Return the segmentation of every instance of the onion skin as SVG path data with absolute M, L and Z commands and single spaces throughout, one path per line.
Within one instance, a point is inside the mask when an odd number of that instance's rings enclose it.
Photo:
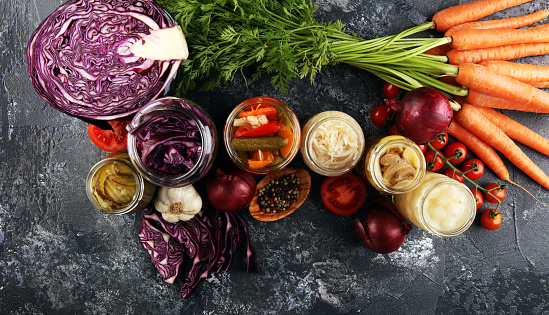
M 399 134 L 408 138 L 418 144 L 423 144 L 433 140 L 444 131 L 450 123 L 453 116 L 453 111 L 447 98 L 438 89 L 427 87 L 423 87 L 407 92 L 400 101 L 396 100 L 388 100 L 387 105 L 395 111 L 395 124 Z
M 399 249 L 403 243 L 407 234 L 411 231 L 412 226 L 408 223 L 397 213 L 393 203 L 386 198 L 378 198 L 381 199 L 387 199 L 388 202 L 382 200 L 374 201 L 373 207 L 366 215 L 363 221 L 359 219 L 354 219 L 353 224 L 356 232 L 360 239 L 366 247 L 375 252 L 381 254 L 387 254 L 395 251 Z
M 229 212 L 236 212 L 249 205 L 254 196 L 255 196 L 256 182 L 254 175 L 238 168 L 234 167 L 225 171 L 219 168 L 216 169 L 208 178 L 206 185 L 206 190 L 208 198 L 213 207 L 220 211 Z

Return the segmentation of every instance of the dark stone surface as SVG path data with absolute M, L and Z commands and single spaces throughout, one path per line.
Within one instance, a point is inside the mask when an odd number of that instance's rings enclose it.
M 7 314 L 297 314 L 386 314 L 390 313 L 441 314 L 481 313 L 486 314 L 549 314 L 548 210 L 514 185 L 508 186 L 508 196 L 502 204 L 503 224 L 497 231 L 487 232 L 477 222 L 461 236 L 441 239 L 414 227 L 399 251 L 386 255 L 378 255 L 365 248 L 356 237 L 349 218 L 335 216 L 322 205 L 319 191 L 323 177 L 312 173 L 313 183 L 309 198 L 299 210 L 282 220 L 269 223 L 258 222 L 245 211 L 240 212 L 249 225 L 261 269 L 259 274 L 246 274 L 244 260 L 237 260 L 229 272 L 215 275 L 204 282 L 190 299 L 182 300 L 179 291 L 182 280 L 171 286 L 160 279 L 138 237 L 141 215 L 109 216 L 93 209 L 85 194 L 84 181 L 91 166 L 106 154 L 89 142 L 84 123 L 53 110 L 32 89 L 26 70 L 25 53 L 28 38 L 39 23 L 63 1 L 57 0 L 1 0 L 0 5 L 0 257 L 0 314 Z M 207 93 L 189 93 L 188 98 L 206 107 L 221 129 L 232 107 L 250 96 L 266 95 L 285 101 L 303 123 L 318 111 L 341 110 L 354 116 L 368 135 L 385 133 L 372 125 L 368 117 L 372 108 L 383 101 L 381 91 L 382 81 L 365 72 L 343 65 L 331 67 L 329 75 L 317 75 L 312 86 L 308 80 L 293 81 L 287 94 L 277 92 L 266 77 L 246 86 L 241 78 Z M 341 19 L 348 29 L 365 38 L 388 35 L 428 20 L 437 10 L 460 2 L 436 0 L 317 0 L 317 20 L 324 21 Z M 543 202 L 549 205 L 549 193 L 506 160 L 513 181 L 525 187 Z M 549 138 L 546 114 L 506 113 Z M 498 18 L 549 9 L 547 0 L 534 1 L 493 15 Z M 544 170 L 549 172 L 549 160 L 533 150 L 520 146 Z M 548 64 L 548 57 L 534 57 L 525 61 Z M 496 179 L 489 171 L 479 182 L 485 184 Z M 299 156 L 291 166 L 305 167 Z M 366 206 L 356 216 L 365 214 Z

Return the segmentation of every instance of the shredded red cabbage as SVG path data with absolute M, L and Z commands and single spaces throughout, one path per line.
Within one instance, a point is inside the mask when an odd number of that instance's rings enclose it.
M 159 174 L 170 175 L 184 174 L 190 171 L 194 167 L 202 152 L 202 138 L 195 121 L 175 111 L 167 111 L 153 112 L 142 115 L 141 124 L 129 132 L 136 137 L 136 144 L 142 163 L 149 169 Z
M 145 104 L 167 90 L 168 84 L 176 73 L 181 61 L 154 61 L 136 57 L 126 48 L 152 31 L 175 25 L 172 19 L 155 1 L 135 0 L 70 0 L 58 8 L 40 24 L 31 37 L 27 47 L 27 66 L 34 88 L 45 101 L 58 110 L 83 119 L 111 120 L 129 116 Z
M 232 263 L 234 254 L 238 249 L 242 233 L 246 238 L 247 271 L 258 270 L 255 251 L 250 241 L 245 221 L 237 213 L 225 213 L 212 208 L 204 209 L 191 220 L 172 223 L 163 220 L 152 205 L 147 208 L 142 220 L 142 228 L 140 236 L 144 246 L 148 251 L 156 268 L 166 282 L 172 283 L 180 270 L 181 264 L 179 257 L 187 256 L 193 260 L 186 281 L 181 289 L 182 296 L 187 299 L 198 286 L 214 272 L 228 271 Z M 168 245 L 173 241 L 180 246 Z

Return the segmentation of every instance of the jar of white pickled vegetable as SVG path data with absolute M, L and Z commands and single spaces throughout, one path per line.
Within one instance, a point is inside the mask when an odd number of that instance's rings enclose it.
M 311 170 L 321 175 L 328 176 L 337 176 L 348 172 L 356 166 L 360 159 L 364 151 L 364 145 L 365 139 L 362 129 L 356 120 L 348 114 L 337 111 L 325 111 L 310 118 L 303 127 L 300 151 L 302 157 L 304 161 Z
M 395 204 L 399 213 L 416 226 L 427 231 L 440 236 L 447 237 L 459 235 L 468 229 L 474 220 L 476 212 L 476 206 L 475 199 L 470 189 L 465 185 L 442 174 L 431 172 L 427 172 L 420 184 L 416 189 L 406 193 L 395 196 Z
M 418 187 L 424 176 L 426 171 L 426 163 L 422 151 L 414 142 L 407 138 L 399 135 L 391 136 L 373 136 L 366 139 L 366 148 L 363 158 L 357 166 L 358 173 L 368 180 L 372 186 L 382 193 L 396 195 L 405 193 Z

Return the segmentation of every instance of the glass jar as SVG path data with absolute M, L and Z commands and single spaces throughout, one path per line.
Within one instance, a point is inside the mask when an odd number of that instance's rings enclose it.
M 188 100 L 172 97 L 165 97 L 154 100 L 141 108 L 127 127 L 129 132 L 127 138 L 129 155 L 132 162 L 143 177 L 155 184 L 166 187 L 180 187 L 192 184 L 203 178 L 212 166 L 217 153 L 218 139 L 216 128 L 210 116 L 198 105 Z
M 360 159 L 364 151 L 365 138 L 362 129 L 356 120 L 348 114 L 338 111 L 325 111 L 310 118 L 303 127 L 300 151 L 302 157 L 307 166 L 313 171 L 321 175 L 328 176 L 337 176 L 348 172 L 356 166 Z
M 426 163 L 421 149 L 411 140 L 403 136 L 397 135 L 391 136 L 373 136 L 366 139 L 365 152 L 362 159 L 357 166 L 357 171 L 376 189 L 382 193 L 396 195 L 405 193 L 418 187 L 426 172 Z
M 156 190 L 156 186 L 142 177 L 131 162 L 127 151 L 118 151 L 108 155 L 92 167 L 87 177 L 86 184 L 86 191 L 89 199 L 95 208 L 105 213 L 118 215 L 134 213 L 144 208 L 154 197 Z
M 293 111 L 285 104 L 279 100 L 269 97 L 261 96 L 250 98 L 237 105 L 229 115 L 224 126 L 224 144 L 228 154 L 233 163 L 240 168 L 249 172 L 257 174 L 265 174 L 285 168 L 295 157 L 299 149 L 301 134 L 301 130 L 299 122 Z M 252 108 L 257 108 L 264 105 L 271 106 L 276 109 L 276 117 L 269 122 L 277 120 L 279 127 L 279 131 L 275 133 L 275 136 L 281 136 L 288 139 L 287 143 L 284 147 L 268 152 L 259 152 L 255 150 L 236 150 L 233 146 L 233 142 L 235 133 L 238 128 L 235 123 L 241 113 Z M 263 159 L 267 162 L 272 156 L 272 162 L 257 168 L 254 164 L 250 165 L 250 160 L 259 160 Z
M 470 189 L 465 185 L 442 174 L 431 172 L 427 172 L 420 184 L 416 189 L 401 195 L 395 196 L 395 204 L 398 211 L 408 220 L 418 227 L 424 230 L 440 236 L 447 237 L 458 235 L 462 233 L 468 229 L 474 220 L 476 212 L 476 204 L 475 199 Z

